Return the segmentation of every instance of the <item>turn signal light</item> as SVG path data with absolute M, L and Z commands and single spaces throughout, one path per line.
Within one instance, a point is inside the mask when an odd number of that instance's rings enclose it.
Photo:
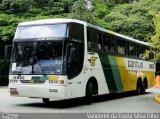
M 19 95 L 19 94 L 16 88 L 10 88 L 10 95 L 17 96 L 15 95 Z
M 59 82 L 60 84 L 64 84 L 64 80 L 60 80 Z

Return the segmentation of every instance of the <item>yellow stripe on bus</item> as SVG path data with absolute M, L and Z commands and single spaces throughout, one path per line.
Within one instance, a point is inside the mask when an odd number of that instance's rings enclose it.
M 130 89 L 130 83 L 128 81 L 128 75 L 129 77 L 128 73 L 129 73 L 126 69 L 126 68 L 123 58 L 120 57 L 116 57 L 117 62 L 120 74 L 123 85 L 124 89 L 124 91 L 129 91 Z
M 117 62 L 120 74 L 124 89 L 124 91 L 127 91 L 136 90 L 137 82 L 137 80 L 140 76 L 143 82 L 143 80 L 146 76 L 148 83 L 148 88 L 153 87 L 155 84 L 153 80 L 154 80 L 153 78 L 155 77 L 155 73 L 154 72 L 144 71 L 138 71 L 140 72 L 133 70 L 134 71 L 128 70 L 127 69 L 125 65 L 124 58 L 120 57 L 116 57 Z

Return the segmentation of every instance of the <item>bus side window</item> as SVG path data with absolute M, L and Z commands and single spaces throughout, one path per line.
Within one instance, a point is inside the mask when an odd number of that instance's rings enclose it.
M 99 37 L 97 32 L 94 30 L 92 30 L 90 35 L 91 41 L 91 48 L 96 50 L 99 49 L 98 46 L 98 37 Z
M 133 43 L 128 43 L 128 55 L 132 57 L 137 57 L 137 45 Z
M 151 60 L 155 58 L 154 52 L 153 54 L 152 51 L 149 55 L 149 60 Z
M 116 41 L 117 45 L 116 43 L 117 47 L 117 53 L 120 55 L 125 55 L 126 53 L 126 41 L 125 41 L 121 39 L 117 38 Z
M 84 43 L 84 26 L 80 24 L 74 23 L 70 23 L 69 30 L 69 36 L 72 40 L 76 41 L 76 40 L 80 42 Z
M 145 48 L 143 46 L 139 45 L 138 44 L 137 50 L 137 54 L 138 58 L 141 58 L 141 54 L 142 56 L 144 52 L 145 54 Z
M 103 33 L 103 51 L 106 51 L 107 50 L 107 46 L 106 42 L 105 38 L 106 40 L 106 37 Z
M 96 30 L 89 28 L 91 29 L 87 29 L 87 41 L 88 47 L 89 49 L 100 50 L 102 49 L 102 34 L 97 32 Z
M 108 45 L 109 43 L 108 47 L 110 52 L 114 53 L 115 51 L 115 38 L 111 36 L 108 36 Z
M 115 41 L 114 37 L 105 35 L 103 37 L 103 50 L 107 52 L 114 53 L 115 51 Z
M 87 42 L 88 48 L 91 48 L 91 40 L 90 36 L 90 32 L 87 28 Z
M 102 34 L 99 33 L 98 36 L 97 41 L 98 39 L 98 49 L 101 50 L 102 50 Z
M 146 46 L 137 46 L 138 48 L 137 49 L 138 57 L 141 58 L 142 58 L 143 55 L 146 51 L 147 49 L 149 52 L 150 48 Z M 148 56 L 148 57 L 145 58 L 145 60 L 153 60 L 155 57 L 154 53 L 150 52 Z M 152 50 L 153 50 L 153 49 L 152 48 Z

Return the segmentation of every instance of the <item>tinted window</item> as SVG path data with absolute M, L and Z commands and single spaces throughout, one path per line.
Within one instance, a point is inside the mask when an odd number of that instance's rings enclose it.
M 52 37 L 67 37 L 67 24 L 55 24 L 51 25 L 45 25 L 29 26 L 21 26 L 17 28 L 15 36 L 14 40 L 15 39 L 22 39 L 33 38 L 37 38 Z
M 118 38 L 116 41 L 117 45 L 117 53 L 121 55 L 125 55 L 126 53 L 125 54 L 126 50 L 126 41 L 122 40 Z
M 71 37 L 71 39 L 75 41 L 76 40 L 81 41 L 79 42 L 84 42 L 84 26 L 80 24 L 74 23 L 70 23 L 69 28 L 70 29 L 69 32 L 69 37 Z
M 102 34 L 100 33 L 98 33 L 98 49 L 103 49 L 102 46 Z
M 114 53 L 115 51 L 115 38 L 111 36 L 104 35 L 103 38 L 103 50 L 109 52 Z
M 139 58 L 141 58 L 142 55 L 143 57 L 143 55 L 146 51 L 147 49 L 149 51 L 150 50 L 149 47 L 145 46 L 138 45 L 137 48 L 137 53 Z M 154 53 L 150 52 L 148 56 L 148 57 L 145 58 L 145 60 L 150 60 L 154 59 L 155 55 L 154 57 Z M 152 48 L 151 50 L 153 50 Z
M 22 42 L 17 43 L 14 45 L 13 62 L 11 69 L 11 73 L 18 74 L 16 73 L 29 74 L 64 74 L 65 69 L 63 63 L 63 55 L 66 55 L 64 54 L 63 53 L 63 42 L 60 41 L 60 42 Z
M 137 54 L 140 59 L 140 54 L 141 56 L 144 52 L 145 54 L 145 47 L 140 45 L 138 45 L 137 50 Z
M 68 45 L 67 49 L 68 53 L 67 59 L 68 59 L 67 67 L 68 73 L 68 78 L 71 79 L 76 76 L 81 72 L 83 66 L 84 54 L 84 44 L 82 43 L 73 42 L 69 42 Z
M 137 57 L 137 45 L 132 43 L 128 43 L 128 55 L 132 57 Z
M 101 33 L 97 33 L 99 32 L 93 29 L 88 29 L 87 32 L 87 36 L 88 48 L 96 49 L 99 50 L 97 49 L 102 49 L 102 34 Z
M 151 52 L 149 55 L 149 60 L 151 60 L 155 58 L 154 53 Z

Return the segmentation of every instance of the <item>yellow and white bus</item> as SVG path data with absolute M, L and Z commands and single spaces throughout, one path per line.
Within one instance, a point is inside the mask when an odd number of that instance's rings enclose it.
M 85 97 L 86 103 L 90 103 L 93 95 L 98 95 L 114 93 L 118 93 L 135 90 L 139 94 L 143 93 L 148 88 L 154 86 L 155 70 L 155 63 L 149 61 L 140 59 L 139 55 L 145 52 L 150 46 L 148 43 L 137 40 L 99 27 L 79 20 L 69 19 L 44 19 L 46 20 L 41 20 L 19 23 L 13 41 L 13 47 L 11 67 L 10 66 L 9 83 L 10 93 L 12 96 L 35 97 L 42 98 L 44 102 L 49 102 L 49 99 L 67 99 L 81 97 Z

